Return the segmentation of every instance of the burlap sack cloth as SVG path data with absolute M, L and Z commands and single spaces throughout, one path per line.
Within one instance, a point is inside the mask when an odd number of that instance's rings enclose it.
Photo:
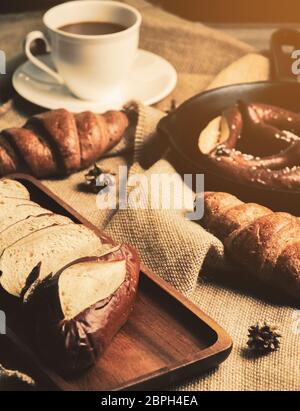
M 177 211 L 139 210 L 101 211 L 96 208 L 95 195 L 79 192 L 76 186 L 84 180 L 84 172 L 79 172 L 64 180 L 44 181 L 46 185 L 96 225 L 104 228 L 116 239 L 129 242 L 137 247 L 145 263 L 187 296 L 203 310 L 219 322 L 232 335 L 234 347 L 229 359 L 218 368 L 177 388 L 183 390 L 298 390 L 300 386 L 300 346 L 297 331 L 297 320 L 298 312 L 291 308 L 272 304 L 245 289 L 239 289 L 234 282 L 229 282 L 222 269 L 226 264 L 221 243 L 195 223 L 185 219 L 182 212 Z M 249 46 L 200 24 L 187 22 L 151 6 L 143 0 L 126 1 L 140 10 L 143 15 L 141 47 L 154 52 L 166 58 L 176 67 L 179 77 L 176 90 L 155 109 L 136 105 L 139 116 L 134 141 L 134 163 L 130 172 L 143 171 L 148 178 L 152 173 L 168 173 L 176 171 L 166 159 L 161 159 L 145 171 L 140 165 L 154 163 L 148 152 L 143 149 L 146 142 L 157 137 L 155 131 L 157 123 L 169 106 L 172 98 L 179 104 L 190 96 L 207 88 L 226 84 L 267 79 L 269 75 L 269 61 L 258 54 Z M 249 358 L 245 351 L 248 327 L 260 320 L 266 320 L 279 325 L 283 333 L 282 346 L 278 352 L 257 359 Z M 0 128 L 22 122 L 25 117 L 12 106 L 0 119 Z M 118 166 L 132 160 L 132 154 L 102 160 L 98 163 L 109 171 L 116 171 Z M 39 20 L 33 17 L 29 25 L 27 17 L 25 26 L 19 22 L 20 36 L 30 29 L 38 27 Z

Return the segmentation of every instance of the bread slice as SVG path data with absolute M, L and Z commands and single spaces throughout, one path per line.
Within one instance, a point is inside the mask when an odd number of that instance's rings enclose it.
M 125 323 L 132 310 L 137 291 L 140 269 L 138 256 L 132 248 L 123 244 L 100 257 L 88 257 L 73 261 L 53 275 L 48 277 L 38 284 L 23 305 L 24 310 L 32 328 L 32 337 L 36 344 L 36 348 L 46 361 L 57 369 L 64 375 L 85 370 L 93 364 L 109 344 L 114 336 Z
M 28 288 L 27 278 L 32 272 L 40 263 L 39 280 L 43 279 L 51 273 L 55 273 L 62 267 L 78 258 L 89 256 L 97 256 L 97 254 L 102 247 L 102 243 L 99 237 L 92 231 L 85 226 L 73 223 L 68 225 L 47 227 L 23 238 L 5 250 L 0 261 L 0 269 L 2 273 L 0 279 L 0 283 L 5 290 L 12 295 L 18 297 L 22 294 L 24 287 Z
M 124 282 L 126 274 L 126 260 L 114 261 L 106 261 L 91 259 L 90 261 L 75 263 L 66 268 L 61 273 L 58 281 L 59 297 L 61 306 L 65 319 L 70 320 L 87 308 L 93 305 L 97 302 L 105 299 L 112 295 L 121 285 Z
M 0 233 L 17 222 L 25 219 L 30 216 L 38 216 L 44 214 L 51 214 L 51 212 L 41 207 L 37 204 L 31 201 L 22 199 L 12 198 L 0 197 Z
M 0 180 L 0 197 L 10 197 L 24 199 L 30 200 L 30 196 L 28 191 L 24 185 L 15 180 L 4 178 Z
M 6 140 L 1 131 L 0 136 L 0 156 L 1 160 L 0 165 L 0 176 L 4 176 L 13 173 L 17 172 L 18 169 L 22 171 L 22 164 L 20 164 L 20 160 L 15 151 L 11 146 Z
M 1 223 L 6 220 L 7 216 L 11 213 L 12 209 L 16 215 L 17 214 L 19 209 L 19 207 L 26 206 L 40 207 L 37 203 L 30 201 L 30 200 L 17 198 L 3 197 L 0 196 L 0 223 Z
M 55 214 L 44 214 L 46 215 L 35 216 L 31 216 L 27 218 L 17 222 L 6 229 L 0 233 L 0 258 L 6 248 L 12 245 L 19 240 L 37 231 L 51 226 L 69 224 L 73 221 L 67 217 L 61 215 Z
M 5 216 L 5 212 L 6 212 L 12 208 L 18 207 L 22 205 L 32 205 L 39 206 L 38 204 L 28 199 L 19 198 L 13 197 L 0 196 L 0 218 L 2 218 Z

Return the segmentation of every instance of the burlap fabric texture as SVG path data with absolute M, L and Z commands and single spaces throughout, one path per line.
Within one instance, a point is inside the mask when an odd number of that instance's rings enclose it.
M 224 258 L 222 244 L 198 225 L 185 219 L 183 210 L 170 212 L 146 209 L 141 212 L 136 210 L 102 211 L 97 209 L 94 195 L 78 191 L 78 184 L 84 180 L 84 172 L 79 172 L 63 180 L 49 180 L 44 183 L 96 225 L 104 228 L 117 239 L 130 242 L 139 249 L 143 261 L 220 323 L 232 336 L 234 343 L 233 353 L 219 368 L 176 388 L 182 390 L 298 390 L 300 386 L 300 352 L 297 325 L 298 312 L 289 307 L 279 306 L 250 292 L 248 288 L 240 288 L 223 269 L 227 264 Z M 141 36 L 141 47 L 159 54 L 168 59 L 176 68 L 179 75 L 178 84 L 172 95 L 153 108 L 145 107 L 137 103 L 138 123 L 134 139 L 134 152 L 100 161 L 100 165 L 110 171 L 118 171 L 118 166 L 133 163 L 130 173 L 143 172 L 147 179 L 153 173 L 171 173 L 175 171 L 166 158 L 154 162 L 145 147 L 150 140 L 158 138 L 155 131 L 157 123 L 174 97 L 179 104 L 190 96 L 207 88 L 247 81 L 266 80 L 269 75 L 269 61 L 258 54 L 251 47 L 221 33 L 210 29 L 198 23 L 190 23 L 154 7 L 143 0 L 127 0 L 128 3 L 138 8 L 143 13 L 143 24 Z M 282 348 L 274 354 L 256 359 L 248 357 L 245 348 L 248 327 L 259 320 L 266 320 L 279 325 L 283 335 Z M 0 117 L 0 128 L 21 123 L 28 114 L 22 112 L 14 105 Z M 40 23 L 39 16 L 34 16 L 28 28 L 28 18 L 18 19 L 18 29 L 6 27 L 15 33 L 13 42 L 31 28 L 36 28 Z M 16 58 L 16 43 L 11 51 L 11 57 Z M 144 164 L 149 165 L 147 170 L 143 169 Z

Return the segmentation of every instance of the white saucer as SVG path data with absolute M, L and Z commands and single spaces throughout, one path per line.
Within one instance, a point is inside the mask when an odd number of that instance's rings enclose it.
M 28 61 L 25 61 L 14 73 L 12 81 L 15 89 L 22 97 L 35 104 L 50 109 L 64 108 L 74 112 L 79 112 L 87 110 L 98 112 L 103 112 L 109 109 L 119 109 L 122 107 L 107 107 L 100 101 L 98 102 L 81 100 L 72 95 L 65 86 L 57 84 L 51 77 Z M 177 80 L 177 75 L 173 66 L 167 61 L 161 57 L 145 50 L 139 50 L 137 56 L 136 61 L 129 77 L 126 94 L 124 100 L 124 104 L 131 100 L 138 100 L 148 105 L 154 104 L 168 95 L 175 87 Z M 51 59 L 49 55 L 43 55 L 38 57 L 45 62 L 51 65 Z

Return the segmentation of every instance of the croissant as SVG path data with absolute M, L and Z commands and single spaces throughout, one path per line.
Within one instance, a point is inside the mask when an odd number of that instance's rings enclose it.
M 267 208 L 254 203 L 244 203 L 231 194 L 219 192 L 205 192 L 204 197 L 204 216 L 201 224 L 220 239 L 224 244 L 226 252 L 231 260 L 247 272 L 272 287 L 276 287 L 288 295 L 299 300 L 300 294 L 300 220 L 290 214 L 282 212 L 273 212 Z
M 22 128 L 11 128 L 3 130 L 0 134 L 0 177 L 15 172 L 28 172 L 39 178 L 54 176 L 63 176 L 89 166 L 119 142 L 129 124 L 126 114 L 120 111 L 109 111 L 102 115 L 92 113 L 88 111 L 77 114 L 73 114 L 64 109 L 57 109 L 34 116 L 28 120 Z

